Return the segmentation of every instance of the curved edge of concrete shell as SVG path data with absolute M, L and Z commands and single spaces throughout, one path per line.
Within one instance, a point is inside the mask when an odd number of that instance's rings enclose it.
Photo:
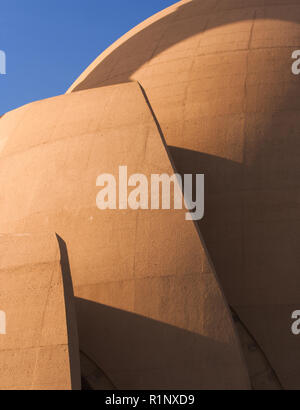
M 0 387 L 4 390 L 77 390 L 81 389 L 80 375 L 78 341 L 74 308 L 74 298 L 67 264 L 64 253 L 64 242 L 59 238 L 60 245 L 55 234 L 42 233 L 38 234 L 0 234 L 0 308 L 3 313 L 2 332 L 0 336 Z

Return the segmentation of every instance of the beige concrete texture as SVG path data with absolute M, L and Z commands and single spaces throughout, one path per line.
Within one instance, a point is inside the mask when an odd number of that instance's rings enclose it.
M 259 345 L 284 388 L 300 389 L 300 358 L 299 339 L 291 334 L 291 313 L 299 307 L 300 278 L 299 273 L 300 214 L 299 207 L 300 184 L 299 103 L 300 79 L 292 73 L 292 52 L 300 48 L 300 0 L 194 0 L 180 2 L 146 21 L 131 31 L 102 54 L 74 83 L 69 92 L 137 80 L 144 89 L 158 121 L 176 167 L 182 173 L 206 173 L 206 214 L 199 226 L 221 282 L 228 302 L 237 313 L 243 325 Z
M 6 317 L 6 334 L 0 335 L 0 390 L 65 390 L 81 388 L 79 358 L 78 337 L 74 307 L 74 298 L 71 299 L 70 278 L 65 270 L 58 240 L 55 234 L 10 234 L 0 235 L 0 306 Z
M 165 145 L 145 96 L 137 83 L 129 83 L 79 92 L 31 104 L 5 115 L 0 122 L 0 141 L 2 148 L 0 155 L 0 183 L 4 200 L 0 202 L 0 230 L 7 232 L 37 232 L 54 230 L 65 240 L 75 292 L 81 354 L 97 366 L 116 389 L 246 389 L 250 387 L 248 376 L 231 316 L 200 234 L 194 223 L 185 220 L 186 210 L 99 210 L 96 206 L 96 197 L 100 189 L 95 186 L 99 174 L 109 173 L 118 177 L 119 165 L 128 165 L 128 175 L 142 173 L 150 179 L 151 174 L 174 173 Z

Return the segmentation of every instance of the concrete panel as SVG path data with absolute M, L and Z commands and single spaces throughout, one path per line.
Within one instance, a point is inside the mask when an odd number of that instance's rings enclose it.
M 118 176 L 118 166 L 127 165 L 129 174 L 142 173 L 150 179 L 151 174 L 174 173 L 164 144 L 150 109 L 139 85 L 135 83 L 84 91 L 35 103 L 5 115 L 0 122 L 0 140 L 5 138 L 0 159 L 0 176 L 3 198 L 0 204 L 0 229 L 10 232 L 38 232 L 42 230 L 54 230 L 66 241 L 77 304 L 80 344 L 81 351 L 100 368 L 116 388 L 225 389 L 243 389 L 249 387 L 249 381 L 230 313 L 225 301 L 201 238 L 194 224 L 185 220 L 186 210 L 110 210 L 100 211 L 96 206 L 97 187 L 96 180 L 100 174 L 109 173 Z M 16 115 L 16 125 L 11 126 Z
M 6 234 L 0 236 L 0 306 L 6 317 L 6 333 L 0 336 L 0 389 L 5 390 L 55 390 L 80 389 L 80 372 L 77 328 L 75 322 L 74 301 L 67 271 L 66 271 L 56 235 L 52 234 L 20 234 L 12 235 Z

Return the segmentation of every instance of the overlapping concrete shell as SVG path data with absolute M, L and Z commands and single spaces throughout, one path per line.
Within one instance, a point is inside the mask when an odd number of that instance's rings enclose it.
M 146 21 L 126 35 L 101 55 L 79 78 L 69 90 L 67 95 L 29 105 L 7 114 L 0 120 L 0 179 L 3 195 L 0 202 L 0 231 L 12 233 L 48 231 L 58 233 L 66 243 L 76 299 L 80 349 L 106 376 L 105 384 L 119 388 L 249 388 L 249 373 L 253 388 L 300 388 L 300 352 L 298 340 L 291 332 L 291 312 L 299 308 L 298 244 L 300 239 L 298 199 L 299 195 L 299 79 L 291 73 L 292 52 L 300 47 L 300 5 L 298 0 L 190 0 L 180 2 Z M 206 216 L 197 226 L 185 220 L 183 211 L 99 211 L 96 207 L 96 177 L 102 173 L 116 174 L 119 165 L 127 165 L 131 173 L 173 173 L 172 164 L 180 173 L 204 173 L 206 177 Z M 228 305 L 235 314 L 233 323 Z
M 299 78 L 292 73 L 292 52 L 300 48 L 300 4 L 298 0 L 195 0 L 180 2 L 155 16 L 131 31 L 101 55 L 76 81 L 69 92 L 131 80 L 138 81 L 144 88 L 159 123 L 177 169 L 183 173 L 206 173 L 206 214 L 199 226 L 221 282 L 228 302 L 267 357 L 284 388 L 299 388 L 300 381 L 299 354 L 299 341 L 291 332 L 291 313 L 299 307 L 299 257 L 298 246 L 300 238 L 299 213 L 299 87 Z
M 68 265 L 63 253 L 64 245 L 63 241 L 55 235 L 41 233 L 37 234 L 12 234 L 0 235 L 0 304 L 5 314 L 5 332 L 0 337 L 0 389 L 11 390 L 38 390 L 77 389 L 81 388 L 78 338 L 72 286 L 69 274 Z
M 25 232 L 56 231 L 66 242 L 76 301 L 80 348 L 108 377 L 117 388 L 244 388 L 248 386 L 248 378 L 228 308 L 221 292 L 201 239 L 193 222 L 186 222 L 184 210 L 112 210 L 100 211 L 96 206 L 97 187 L 96 182 L 98 175 L 106 173 L 117 175 L 120 164 L 127 164 L 129 174 L 142 173 L 150 178 L 151 174 L 174 174 L 164 142 L 140 86 L 136 82 L 79 92 L 31 104 L 5 115 L 0 124 L 0 134 L 5 137 L 0 160 L 0 178 L 4 200 L 0 219 L 1 229 L 7 232 Z

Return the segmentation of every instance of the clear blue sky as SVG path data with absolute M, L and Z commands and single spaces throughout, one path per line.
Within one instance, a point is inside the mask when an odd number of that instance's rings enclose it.
M 2 0 L 0 15 L 0 50 L 6 51 L 7 59 L 7 75 L 0 75 L 0 115 L 10 110 L 32 101 L 63 94 L 83 70 L 107 47 L 130 29 L 155 13 L 177 2 L 177 0 Z

